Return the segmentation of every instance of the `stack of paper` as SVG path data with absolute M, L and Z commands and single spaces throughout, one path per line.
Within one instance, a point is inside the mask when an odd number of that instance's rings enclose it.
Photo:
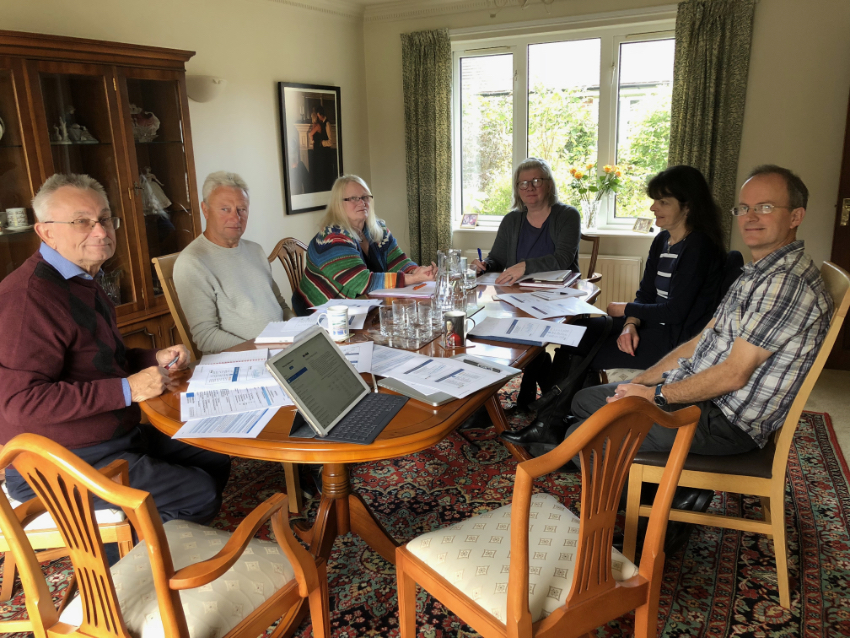
M 427 299 L 435 296 L 435 282 L 431 281 L 399 288 L 379 289 L 367 293 L 371 296 L 382 298 L 391 298 L 396 297 L 422 299 Z
M 543 346 L 550 343 L 572 346 L 577 346 L 586 331 L 586 327 L 527 318 L 503 318 L 487 317 L 469 332 L 470 335 L 484 339 L 514 343 Z
M 254 340 L 255 344 L 278 343 L 292 343 L 297 335 L 315 325 L 317 321 L 318 316 L 314 314 L 306 317 L 295 317 L 287 321 L 275 322 L 270 322 Z
M 594 314 L 605 315 L 605 312 L 596 307 L 572 297 L 545 300 L 536 293 L 523 293 L 517 294 L 501 293 L 498 298 L 509 303 L 538 319 L 544 319 L 556 317 L 573 316 L 584 314 Z

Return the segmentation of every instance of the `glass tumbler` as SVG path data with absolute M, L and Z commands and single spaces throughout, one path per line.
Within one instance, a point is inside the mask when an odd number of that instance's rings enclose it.
M 392 303 L 393 319 L 395 327 L 394 331 L 396 336 L 405 337 L 411 337 L 415 335 L 416 329 L 416 301 L 409 299 L 394 299 Z
M 394 318 L 392 306 L 388 305 L 378 307 L 380 326 L 380 332 L 382 336 L 388 337 L 393 335 L 394 329 Z

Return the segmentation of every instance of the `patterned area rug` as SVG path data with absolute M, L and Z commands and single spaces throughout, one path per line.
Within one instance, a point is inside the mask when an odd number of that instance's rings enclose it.
M 696 526 L 685 548 L 667 558 L 660 603 L 659 636 L 677 636 L 804 636 L 808 638 L 850 636 L 850 498 L 847 466 L 837 447 L 828 414 L 804 413 L 792 450 L 786 504 L 793 609 L 779 607 L 772 542 L 759 535 Z M 465 431 L 474 446 L 457 433 L 424 452 L 394 460 L 353 466 L 351 483 L 398 541 L 406 541 L 425 531 L 501 506 L 510 500 L 516 464 L 489 429 Z M 338 538 L 328 564 L 332 631 L 337 637 L 398 636 L 395 569 L 355 536 Z M 231 529 L 260 502 L 284 486 L 281 465 L 236 459 L 222 512 L 214 525 Z M 448 609 L 420 590 L 419 600 L 418 635 L 429 638 L 470 637 L 478 635 Z M 554 474 L 539 482 L 538 488 L 557 495 L 574 508 L 580 491 L 578 474 Z M 758 500 L 717 494 L 710 510 L 758 511 Z M 45 567 L 49 582 L 58 597 L 67 584 L 68 564 L 60 560 Z M 632 635 L 631 615 L 598 629 L 599 637 Z M 0 608 L 0 619 L 18 618 L 24 615 L 21 594 Z M 295 635 L 312 636 L 308 620 Z M 309 501 L 308 520 L 315 515 L 316 501 Z

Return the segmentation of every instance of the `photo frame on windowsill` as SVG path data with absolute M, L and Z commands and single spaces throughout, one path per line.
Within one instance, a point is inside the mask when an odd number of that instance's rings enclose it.
M 461 219 L 460 228 L 473 228 L 477 227 L 478 219 L 478 214 L 464 214 Z
M 284 163 L 283 172 L 287 215 L 296 214 L 325 209 L 329 201 L 331 188 L 335 180 L 343 174 L 340 87 L 286 82 L 278 82 L 278 90 L 281 139 Z
M 643 233 L 650 233 L 652 230 L 652 225 L 654 220 L 651 218 L 636 218 L 633 228 L 633 231 Z

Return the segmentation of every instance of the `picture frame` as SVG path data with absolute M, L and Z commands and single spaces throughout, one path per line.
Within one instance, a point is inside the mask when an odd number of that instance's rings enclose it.
M 461 219 L 460 228 L 473 228 L 477 227 L 478 219 L 478 214 L 464 214 Z
M 281 144 L 283 161 L 283 178 L 287 216 L 324 209 L 328 205 L 332 184 L 343 172 L 342 154 L 341 87 L 288 82 L 278 82 L 278 91 Z
M 650 233 L 652 229 L 653 221 L 655 221 L 651 218 L 636 218 L 633 228 L 633 231 L 641 233 Z

